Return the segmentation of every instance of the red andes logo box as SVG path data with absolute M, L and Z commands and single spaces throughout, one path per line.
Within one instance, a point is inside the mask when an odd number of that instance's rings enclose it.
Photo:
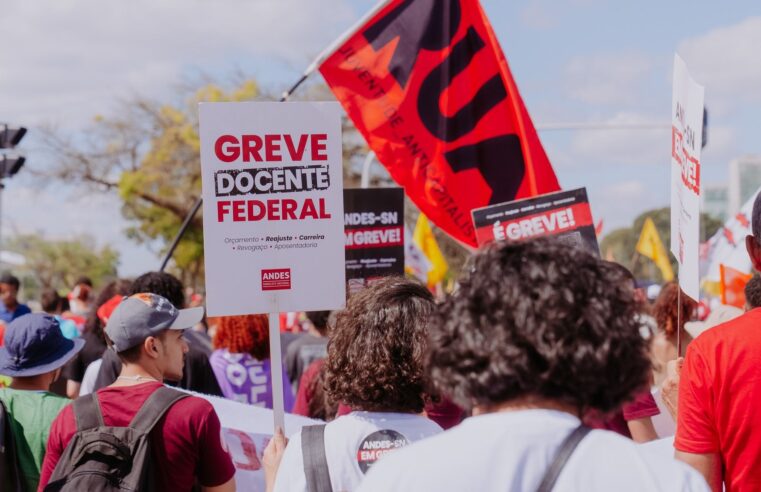
M 263 291 L 280 290 L 291 290 L 291 272 L 290 268 L 282 268 L 280 269 L 265 269 L 261 270 L 261 287 Z

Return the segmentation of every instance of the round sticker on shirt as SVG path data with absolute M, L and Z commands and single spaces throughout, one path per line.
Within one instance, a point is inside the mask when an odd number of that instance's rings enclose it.
M 409 444 L 409 440 L 399 432 L 388 429 L 383 429 L 375 432 L 364 438 L 361 442 L 357 452 L 357 459 L 359 467 L 363 474 L 367 472 L 372 465 L 379 459 L 385 455 Z

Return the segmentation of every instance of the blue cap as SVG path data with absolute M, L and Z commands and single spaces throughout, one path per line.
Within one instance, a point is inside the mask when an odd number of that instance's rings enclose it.
M 40 375 L 57 369 L 64 365 L 82 349 L 85 342 L 81 339 L 69 340 L 63 336 L 58 321 L 51 315 L 36 313 L 24 315 L 12 321 L 6 328 L 4 338 L 4 346 L 0 348 L 0 373 L 12 377 L 24 377 Z

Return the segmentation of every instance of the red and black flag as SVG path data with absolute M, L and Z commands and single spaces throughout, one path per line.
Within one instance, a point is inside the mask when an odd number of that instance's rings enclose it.
M 516 86 L 492 29 L 477 0 L 391 0 L 325 59 L 318 69 L 380 161 L 426 216 L 456 239 L 475 247 L 476 239 L 470 213 L 472 209 L 560 190 L 559 184 Z

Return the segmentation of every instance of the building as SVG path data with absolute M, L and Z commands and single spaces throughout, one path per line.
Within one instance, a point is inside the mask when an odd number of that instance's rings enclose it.
M 761 186 L 761 156 L 748 155 L 732 160 L 729 165 L 729 182 L 727 191 L 728 207 L 728 211 L 731 216 L 738 213 L 743 204 L 752 197 Z
M 728 186 L 725 184 L 715 184 L 713 185 L 705 185 L 703 192 L 703 197 L 702 212 L 714 218 L 719 219 L 724 223 L 729 216 L 728 191 Z

